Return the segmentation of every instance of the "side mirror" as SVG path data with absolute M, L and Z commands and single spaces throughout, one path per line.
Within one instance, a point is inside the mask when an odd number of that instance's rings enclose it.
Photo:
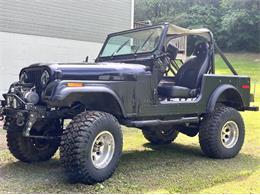
M 84 62 L 88 62 L 89 55 L 88 57 L 87 55 Z

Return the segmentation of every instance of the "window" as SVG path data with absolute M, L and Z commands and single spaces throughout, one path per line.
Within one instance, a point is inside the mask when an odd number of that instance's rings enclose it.
M 142 30 L 133 32 L 124 33 L 119 35 L 111 36 L 106 43 L 100 57 L 105 57 L 122 55 L 144 53 L 151 52 L 156 49 L 159 43 L 160 37 L 162 33 L 162 28 L 158 28 Z

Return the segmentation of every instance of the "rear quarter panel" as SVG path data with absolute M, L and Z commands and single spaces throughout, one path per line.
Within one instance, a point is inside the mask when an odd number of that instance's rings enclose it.
M 214 91 L 217 87 L 222 85 L 224 84 L 228 84 L 234 86 L 238 91 L 241 96 L 243 103 L 244 106 L 249 106 L 250 102 L 250 88 L 243 88 L 243 86 L 250 86 L 250 78 L 246 76 L 234 75 L 223 76 L 221 75 L 213 75 L 207 74 L 209 75 L 204 75 L 203 79 L 202 92 L 204 97 L 202 98 L 203 100 L 203 102 L 207 102 L 205 99 L 205 97 L 211 96 Z

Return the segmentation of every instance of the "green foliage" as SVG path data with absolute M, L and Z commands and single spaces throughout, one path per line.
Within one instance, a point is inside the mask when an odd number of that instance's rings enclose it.
M 135 13 L 135 21 L 150 20 L 155 24 L 161 23 L 167 21 L 183 27 L 194 28 L 205 27 L 211 29 L 214 33 L 215 38 L 222 49 L 226 51 L 247 51 L 260 52 L 260 9 L 260 0 L 180 0 L 136 0 Z

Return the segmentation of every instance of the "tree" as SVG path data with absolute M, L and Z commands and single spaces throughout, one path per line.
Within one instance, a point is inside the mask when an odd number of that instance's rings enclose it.
M 222 49 L 229 51 L 251 51 L 260 52 L 260 25 L 259 23 L 260 19 L 259 8 L 260 0 L 136 0 L 135 17 L 135 21 L 150 20 L 155 24 L 161 23 L 167 21 L 183 27 L 193 28 L 206 27 L 213 31 L 216 40 Z

